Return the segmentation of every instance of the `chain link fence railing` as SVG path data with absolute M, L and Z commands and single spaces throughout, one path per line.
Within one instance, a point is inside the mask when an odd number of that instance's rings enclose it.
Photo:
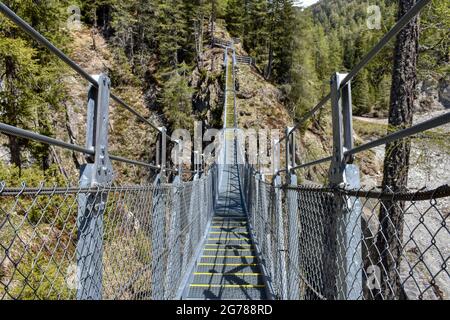
M 435 300 L 450 299 L 450 271 L 448 265 L 450 258 L 450 228 L 448 224 L 450 213 L 450 187 L 446 185 L 433 190 L 406 191 L 399 193 L 376 190 L 354 190 L 301 186 L 286 186 L 276 187 L 267 183 L 256 173 L 248 169 L 245 179 L 249 189 L 246 195 L 250 222 L 254 238 L 275 297 L 281 299 L 423 299 Z
M 135 186 L 113 186 L 93 188 L 64 187 L 10 188 L 4 184 L 0 184 L 0 300 L 20 299 L 173 299 L 178 295 L 184 275 L 188 272 L 213 213 L 214 199 L 213 195 L 217 187 L 217 173 L 214 166 L 208 174 L 189 182 Z

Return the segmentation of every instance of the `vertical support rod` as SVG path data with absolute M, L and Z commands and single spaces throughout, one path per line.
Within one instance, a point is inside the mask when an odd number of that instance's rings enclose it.
M 344 152 L 352 149 L 354 145 L 353 135 L 352 112 L 352 101 L 351 84 L 350 80 L 341 90 L 342 102 L 343 124 L 344 146 Z M 347 159 L 346 163 L 352 163 L 354 159 Z
M 342 102 L 340 90 L 340 84 L 347 74 L 335 73 L 331 79 L 331 94 L 332 116 L 333 142 L 333 157 L 330 169 L 330 185 L 337 186 L 343 182 L 343 175 L 345 168 L 344 154 L 343 125 Z
M 155 161 L 157 166 L 160 166 L 161 164 L 161 135 L 162 137 L 161 133 L 158 133 L 157 137 L 156 146 L 156 152 Z
M 161 169 L 160 167 L 161 173 L 161 177 L 164 182 L 166 182 L 167 176 L 166 177 L 167 155 L 167 131 L 166 127 L 161 127 L 161 164 L 160 162 Z
M 280 139 L 276 138 L 272 140 L 272 172 L 274 176 L 275 177 L 278 173 L 279 169 L 280 155 L 280 147 L 279 140 Z
M 299 284 L 298 281 L 296 271 L 299 264 L 298 257 L 298 240 L 299 234 L 297 210 L 298 208 L 298 193 L 294 190 L 285 190 L 288 224 L 289 232 L 287 253 L 289 257 L 286 262 L 288 269 L 288 278 L 289 284 L 287 298 L 292 300 L 296 300 L 300 298 Z M 292 128 L 288 127 L 285 132 L 286 136 L 286 184 L 290 186 L 297 186 L 297 176 L 291 171 L 295 164 L 295 137 L 293 131 L 291 134 Z
M 277 240 L 278 247 L 277 245 L 276 251 L 275 258 L 276 256 L 277 267 L 275 271 L 278 276 L 276 278 L 277 283 L 279 283 L 279 289 L 280 299 L 285 300 L 287 299 L 287 283 L 286 262 L 286 251 L 285 242 L 284 225 L 284 221 L 282 199 L 282 193 L 281 186 L 282 184 L 281 177 L 278 173 L 274 178 L 275 196 L 275 202 L 276 226 Z
M 164 293 L 163 280 L 165 270 L 161 267 L 164 257 L 161 256 L 161 252 L 165 249 L 165 244 L 162 236 L 165 232 L 165 208 L 167 200 L 167 189 L 161 187 L 161 174 L 158 174 L 153 183 L 152 206 L 151 213 L 152 239 L 151 237 L 152 245 L 151 247 L 152 251 L 151 272 L 151 300 L 160 300 L 164 299 Z
M 359 200 L 351 197 L 345 198 L 336 193 L 334 200 L 333 235 L 336 239 L 336 248 L 332 251 L 338 270 L 335 280 L 336 289 L 335 298 L 342 299 L 358 299 L 362 293 L 362 274 L 361 269 L 363 265 L 362 261 L 361 244 L 362 231 L 361 224 L 361 205 Z M 336 187 L 343 187 L 351 189 L 360 188 L 359 172 L 357 167 L 350 163 L 354 159 L 345 159 L 344 153 L 353 147 L 352 108 L 351 85 L 350 81 L 340 90 L 341 82 L 348 75 L 337 73 L 332 76 L 331 85 L 332 117 L 333 123 L 333 158 L 330 170 L 330 185 Z
M 274 203 L 275 215 L 277 239 L 277 245 L 275 255 L 274 264 L 272 268 L 276 283 L 279 284 L 279 298 L 283 300 L 286 299 L 287 285 L 286 273 L 284 272 L 286 264 L 285 265 L 284 231 L 282 208 L 281 181 L 281 177 L 279 174 L 280 148 L 279 138 L 274 138 L 272 143 L 273 159 L 272 157 L 273 175 L 273 185 L 275 188 L 275 201 Z
M 97 300 L 102 299 L 102 281 L 103 229 L 103 217 L 106 206 L 108 193 L 100 191 L 96 193 L 80 193 L 78 197 L 79 203 L 77 220 L 78 238 L 76 250 L 77 260 L 77 300 Z M 94 150 L 94 155 L 86 157 L 87 163 L 81 167 L 79 184 L 81 188 L 106 187 L 112 182 L 113 172 L 108 150 L 108 133 L 110 85 L 110 79 L 104 75 L 96 76 L 98 83 L 98 89 L 91 85 L 88 94 L 88 107 L 86 141 L 87 148 Z
M 168 247 L 170 251 L 167 257 L 167 264 L 165 274 L 164 293 L 165 299 L 172 299 L 176 295 L 178 288 L 174 286 L 173 280 L 176 274 L 179 270 L 175 269 L 176 262 L 179 258 L 181 243 L 182 239 L 176 239 L 181 230 L 180 220 L 181 202 L 180 176 L 177 175 L 172 182 L 171 193 L 170 195 L 172 200 L 169 204 L 171 207 L 170 213 L 166 217 L 168 221 L 167 225 L 169 226 L 167 234 L 168 240 L 167 238 Z
M 199 151 L 195 150 L 197 151 L 194 151 L 194 170 L 198 176 L 199 172 Z
M 236 98 L 237 100 L 236 91 L 236 76 L 235 72 L 236 58 L 235 49 L 233 48 L 232 64 L 232 68 L 233 90 L 234 100 L 233 105 L 234 111 L 233 109 L 234 117 L 234 128 L 237 128 L 237 111 Z
M 344 221 L 345 227 L 345 244 L 346 248 L 345 255 L 347 269 L 345 281 L 346 285 L 346 298 L 349 300 L 357 300 L 363 295 L 363 276 L 362 239 L 362 206 L 358 197 L 348 197 L 345 201 L 344 205 L 345 209 Z M 353 136 L 352 113 L 352 102 L 351 83 L 350 81 L 341 89 L 342 103 L 344 147 L 344 152 L 353 148 L 354 144 Z M 360 189 L 360 176 L 358 167 L 353 162 L 353 155 L 349 158 L 344 160 L 345 163 L 344 180 L 347 189 Z
M 183 173 L 183 159 L 182 157 L 184 149 L 184 141 L 180 140 L 176 140 L 178 141 L 175 141 L 178 147 L 177 159 L 176 160 L 178 164 L 178 176 L 180 177 L 180 181 L 182 181 Z
M 291 131 L 294 128 L 290 127 L 285 128 L 286 144 L 285 157 L 286 161 L 285 166 L 285 171 L 287 175 L 291 172 L 292 168 L 295 167 L 295 133 Z M 287 178 L 287 183 L 289 183 L 288 179 Z
M 299 256 L 299 236 L 300 230 L 299 230 L 298 207 L 298 194 L 296 190 L 286 190 L 288 217 L 288 228 L 289 232 L 288 241 L 288 250 L 289 258 L 287 262 L 288 264 L 288 276 L 289 286 L 288 299 L 292 300 L 296 300 L 300 299 L 300 285 L 297 273 L 298 267 L 300 265 Z M 288 184 L 291 186 L 297 186 L 297 176 L 294 174 L 288 174 Z
M 289 129 L 288 126 L 285 130 L 285 137 L 286 135 L 285 144 L 285 165 L 286 179 L 286 183 L 288 183 L 288 178 L 290 171 L 291 167 L 290 158 L 290 140 L 291 138 L 289 134 Z
M 290 137 L 291 135 L 291 141 L 290 145 L 291 149 L 291 168 L 295 167 L 296 165 L 296 142 L 295 140 L 296 136 L 294 130 L 293 132 L 293 127 L 289 127 L 289 132 L 291 132 Z

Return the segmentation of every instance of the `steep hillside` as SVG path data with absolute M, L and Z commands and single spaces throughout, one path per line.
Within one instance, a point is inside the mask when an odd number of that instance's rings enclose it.
M 118 82 L 119 86 L 113 84 L 113 91 L 137 111 L 145 117 L 149 117 L 149 109 L 146 105 L 139 82 L 126 67 L 120 58 L 100 34 L 84 25 L 81 30 L 73 32 L 72 36 L 74 40 L 70 45 L 71 58 L 92 75 L 103 73 L 110 75 Z M 149 161 L 153 160 L 154 143 L 156 135 L 154 130 L 117 104 L 111 101 L 110 126 L 110 153 L 121 156 L 142 161 Z M 68 97 L 65 103 L 64 113 L 54 115 L 54 121 L 57 132 L 55 136 L 84 146 L 85 141 L 86 119 L 87 83 L 69 71 L 64 80 L 67 89 Z M 62 170 L 66 172 L 68 177 L 74 176 L 80 164 L 84 162 L 83 157 L 78 154 L 71 155 L 59 149 L 55 149 L 55 159 L 61 163 Z M 127 174 L 128 169 L 117 163 L 119 175 Z M 156 122 L 157 118 L 151 118 L 152 122 Z M 71 161 L 71 157 L 74 165 L 68 165 Z
M 292 120 L 282 100 L 283 96 L 282 92 L 273 84 L 265 80 L 258 70 L 253 66 L 242 64 L 238 64 L 236 84 L 237 94 L 237 101 L 238 123 L 241 128 L 247 129 L 251 128 L 256 129 L 283 129 L 292 124 Z M 195 111 L 203 111 L 206 124 L 213 127 L 221 127 L 224 80 L 223 58 L 225 49 L 217 47 L 206 47 L 203 56 L 203 68 L 196 68 L 193 73 L 191 85 L 199 91 L 193 97 Z M 219 20 L 216 25 L 215 37 L 228 41 L 232 41 L 232 38 L 225 28 L 222 21 Z M 242 44 L 238 43 L 235 46 L 237 55 L 248 56 L 248 53 L 243 49 Z
M 147 84 L 139 81 L 127 67 L 119 53 L 101 34 L 83 26 L 81 30 L 73 33 L 74 40 L 70 46 L 72 58 L 91 74 L 108 73 L 118 85 L 114 91 L 144 116 L 154 115 L 149 118 L 160 125 L 167 125 L 166 116 L 156 116 L 162 111 L 150 101 L 146 100 L 145 96 L 159 95 L 159 88 L 149 89 Z M 281 136 L 286 127 L 292 124 L 292 120 L 282 101 L 283 94 L 275 85 L 265 80 L 258 70 L 251 66 L 240 64 L 237 71 L 237 106 L 239 126 L 245 129 L 279 129 Z M 192 110 L 190 116 L 192 123 L 197 120 L 203 121 L 205 128 L 222 128 L 224 76 L 224 49 L 205 44 L 201 57 L 202 63 L 193 69 L 189 77 L 189 85 L 192 89 Z M 130 114 L 112 103 L 110 136 L 112 153 L 134 159 L 153 161 L 154 153 L 155 132 L 145 124 L 137 120 Z M 68 75 L 65 80 L 68 88 L 69 98 L 66 103 L 66 112 L 55 116 L 55 123 L 58 129 L 58 137 L 68 138 L 72 142 L 83 145 L 85 140 L 85 128 L 86 82 L 73 75 Z M 55 157 L 62 163 L 61 170 L 67 172 L 67 176 L 73 176 L 76 172 L 78 165 L 84 161 L 80 155 L 71 155 L 66 152 L 55 150 Z M 219 20 L 215 36 L 231 42 L 231 37 Z M 237 55 L 247 55 L 241 44 L 236 44 Z M 129 174 L 125 166 L 120 166 L 119 174 Z M 148 61 L 149 66 L 154 62 Z M 69 166 L 70 161 L 75 164 Z

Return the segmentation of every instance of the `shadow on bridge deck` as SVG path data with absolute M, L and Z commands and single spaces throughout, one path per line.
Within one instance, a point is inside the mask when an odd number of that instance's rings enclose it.
M 250 236 L 246 214 L 242 199 L 237 165 L 224 165 L 222 172 L 222 178 L 215 213 L 203 250 L 191 279 L 192 279 L 188 289 L 187 299 L 217 300 L 230 299 L 255 300 L 266 299 L 264 280 L 256 255 L 253 242 Z

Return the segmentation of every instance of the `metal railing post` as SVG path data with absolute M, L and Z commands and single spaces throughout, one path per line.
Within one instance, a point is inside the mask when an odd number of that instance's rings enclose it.
M 161 127 L 160 129 L 161 133 L 161 137 L 160 158 L 160 166 L 161 178 L 163 182 L 167 182 L 166 168 L 167 164 L 167 157 L 166 159 L 167 153 L 166 155 L 167 149 L 167 131 L 166 127 Z
M 103 231 L 103 217 L 106 207 L 108 193 L 100 190 L 96 193 L 80 193 L 77 221 L 78 233 L 78 238 L 76 251 L 77 255 L 77 299 L 82 300 L 91 299 L 98 300 L 102 298 L 102 281 Z M 107 187 L 113 179 L 113 171 L 108 151 L 108 133 L 110 86 L 110 79 L 103 74 L 98 77 L 98 89 L 90 84 L 88 96 L 86 144 L 88 149 L 93 150 L 94 154 L 86 157 L 88 163 L 83 165 L 80 170 L 80 188 Z
M 236 60 L 235 49 L 233 49 L 232 64 L 232 70 L 233 88 L 234 101 L 233 105 L 234 111 L 233 109 L 234 117 L 234 128 L 237 128 L 237 108 L 236 101 L 237 97 L 236 90 L 236 77 L 235 70 Z
M 180 178 L 181 183 L 182 182 L 183 174 L 183 160 L 182 156 L 184 148 L 184 142 L 180 140 L 175 140 L 174 142 L 177 144 L 178 148 L 178 152 L 176 157 L 176 161 L 178 166 L 177 171 L 179 172 L 177 173 Z
M 295 163 L 296 150 L 295 141 L 295 132 L 292 131 L 293 127 L 287 127 L 285 131 L 286 140 L 285 159 L 286 157 L 285 167 L 285 171 L 287 175 L 289 175 L 296 164 Z
M 153 198 L 151 210 L 151 222 L 152 228 L 151 239 L 152 243 L 151 250 L 152 257 L 151 268 L 151 300 L 159 300 L 164 299 L 164 289 L 161 284 L 163 281 L 164 269 L 162 265 L 164 257 L 161 254 L 165 247 L 164 239 L 162 233 L 165 229 L 165 216 L 166 194 L 166 189 L 161 187 L 161 174 L 158 174 L 153 183 L 153 193 L 152 198 Z
M 362 295 L 362 256 L 361 239 L 362 235 L 361 222 L 361 205 L 358 199 L 351 197 L 344 199 L 341 195 L 336 193 L 334 197 L 333 222 L 333 235 L 336 239 L 336 245 L 332 253 L 338 269 L 334 278 L 337 292 L 334 293 L 338 299 L 356 299 Z M 356 165 L 352 164 L 353 159 L 345 156 L 345 151 L 353 149 L 352 109 L 351 84 L 349 80 L 341 89 L 341 84 L 348 74 L 335 73 L 331 81 L 331 94 L 333 129 L 333 153 L 330 171 L 330 186 L 351 189 L 360 188 L 359 170 Z
M 287 298 L 291 300 L 298 300 L 300 297 L 300 291 L 296 271 L 299 265 L 298 257 L 299 241 L 299 231 L 297 209 L 298 211 L 298 193 L 294 190 L 286 190 L 285 193 L 289 233 L 288 238 L 288 244 L 287 253 L 289 257 L 286 262 L 287 267 L 288 285 L 288 293 Z M 291 132 L 292 128 L 288 127 L 285 133 L 287 138 L 286 141 L 286 184 L 290 186 L 297 186 L 297 177 L 292 169 L 295 165 L 295 133 Z
M 286 269 L 286 257 L 284 236 L 284 219 L 282 209 L 283 208 L 282 201 L 282 192 L 281 188 L 282 184 L 281 177 L 279 173 L 280 151 L 280 144 L 278 139 L 274 139 L 273 142 L 273 183 L 275 190 L 275 206 L 276 232 L 278 241 L 276 242 L 278 246 L 276 249 L 275 257 L 275 261 L 278 265 L 273 269 L 276 274 L 275 281 L 280 284 L 279 289 L 279 298 L 283 300 L 287 299 L 287 275 L 285 271 Z
M 199 155 L 199 151 L 195 150 L 194 152 L 193 150 L 194 170 L 197 175 L 199 174 L 199 167 L 198 163 Z
M 170 292 L 170 289 L 173 288 L 173 279 L 176 279 L 176 273 L 180 270 L 175 270 L 175 261 L 179 259 L 181 240 L 177 239 L 177 235 L 181 230 L 180 218 L 181 210 L 181 191 L 180 186 L 181 182 L 179 174 L 174 179 L 171 186 L 171 196 L 172 200 L 170 204 L 171 209 L 169 213 L 166 217 L 168 220 L 167 238 L 168 236 L 167 247 L 169 249 L 169 253 L 167 257 L 167 263 L 165 273 L 164 295 L 165 299 L 173 298 L 177 292 Z
M 155 162 L 156 166 L 160 166 L 161 164 L 161 133 L 158 133 L 157 137 L 156 146 Z

